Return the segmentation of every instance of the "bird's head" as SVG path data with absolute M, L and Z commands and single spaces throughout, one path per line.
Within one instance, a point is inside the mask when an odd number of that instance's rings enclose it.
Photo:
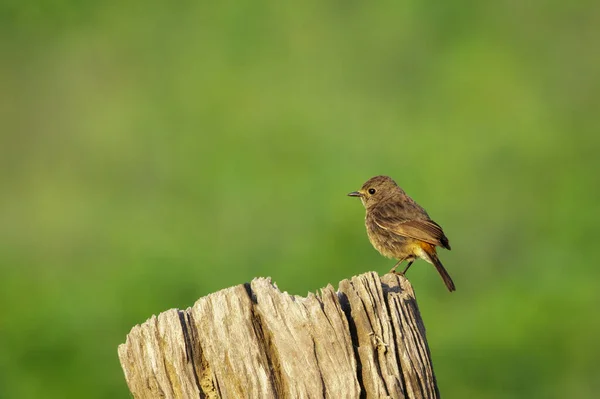
M 348 196 L 359 197 L 365 208 L 371 207 L 389 198 L 403 193 L 402 189 L 398 186 L 394 180 L 387 176 L 375 176 L 366 181 L 362 186 L 360 190 L 349 193 Z

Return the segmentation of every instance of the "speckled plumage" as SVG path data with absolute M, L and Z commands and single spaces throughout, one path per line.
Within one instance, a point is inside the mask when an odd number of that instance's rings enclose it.
M 389 258 L 399 259 L 391 272 L 395 272 L 396 267 L 404 260 L 409 261 L 408 265 L 402 274 L 406 272 L 415 259 L 420 258 L 434 265 L 450 291 L 455 291 L 454 283 L 437 256 L 436 245 L 451 250 L 449 242 L 441 227 L 430 218 L 426 211 L 410 197 L 390 178 L 386 176 L 376 176 L 364 183 L 361 189 L 347 195 L 359 197 L 366 210 L 365 224 L 370 242 L 381 254 Z

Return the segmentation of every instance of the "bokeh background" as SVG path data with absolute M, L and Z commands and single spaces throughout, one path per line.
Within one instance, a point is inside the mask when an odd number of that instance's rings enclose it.
M 431 266 L 420 261 L 409 271 L 425 321 L 441 392 L 448 398 L 593 398 L 600 391 L 599 248 L 600 201 L 600 4 L 596 1 L 550 2 L 405 1 L 380 3 L 307 1 L 293 4 L 273 1 L 199 2 L 64 1 L 57 2 L 4 0 L 0 6 L 0 398 L 129 398 L 116 350 L 132 326 L 166 309 L 190 307 L 200 296 L 262 276 L 271 276 L 283 290 L 302 295 L 368 270 L 387 271 L 393 263 L 377 254 L 367 241 L 360 202 L 345 196 L 375 174 L 389 174 L 445 228 L 454 249 L 440 253 L 459 290 L 450 295 Z

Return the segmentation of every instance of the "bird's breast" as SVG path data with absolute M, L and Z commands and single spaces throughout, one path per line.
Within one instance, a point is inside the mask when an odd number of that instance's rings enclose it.
M 401 236 L 382 228 L 373 221 L 368 218 L 365 221 L 367 233 L 370 241 L 374 248 L 384 256 L 391 258 L 402 258 L 407 256 L 412 252 L 409 245 L 413 240 L 409 238 Z

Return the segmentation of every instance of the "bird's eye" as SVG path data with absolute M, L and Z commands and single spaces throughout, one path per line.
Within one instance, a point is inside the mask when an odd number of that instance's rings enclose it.
M 371 195 L 375 193 L 377 191 L 373 188 L 370 188 L 368 191 Z

